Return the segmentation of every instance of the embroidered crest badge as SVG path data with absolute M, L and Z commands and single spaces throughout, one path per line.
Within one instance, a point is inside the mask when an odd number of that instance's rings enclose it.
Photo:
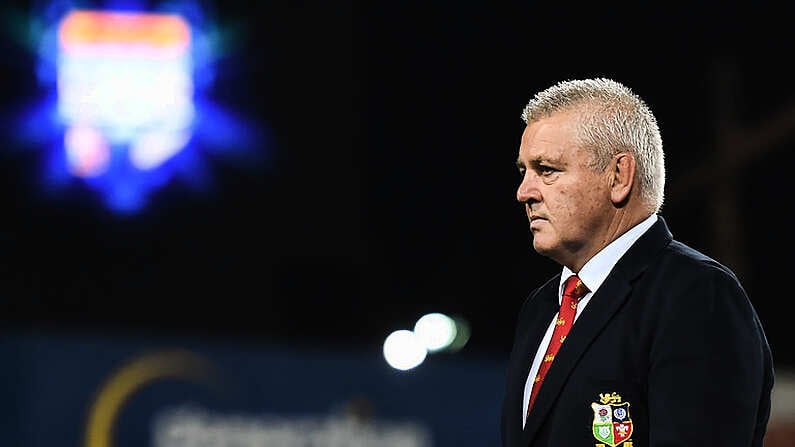
M 599 442 L 594 447 L 615 447 L 623 443 L 623 447 L 632 447 L 632 443 L 629 439 L 633 430 L 633 425 L 629 413 L 630 402 L 622 402 L 621 396 L 614 392 L 610 394 L 599 394 L 599 402 L 593 402 L 591 406 L 594 412 L 594 418 L 592 426 L 593 435 Z

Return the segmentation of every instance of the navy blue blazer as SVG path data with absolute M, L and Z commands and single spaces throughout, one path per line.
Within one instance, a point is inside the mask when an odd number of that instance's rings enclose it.
M 662 216 L 620 259 L 576 321 L 546 375 L 524 429 L 522 425 L 522 395 L 534 355 L 557 309 L 560 274 L 529 294 L 519 314 L 506 376 L 501 425 L 502 444 L 506 447 L 550 446 L 560 447 L 581 446 L 663 447 L 682 446 L 715 447 L 762 446 L 770 411 L 773 371 L 771 353 L 760 321 L 741 284 L 730 269 L 674 239 Z

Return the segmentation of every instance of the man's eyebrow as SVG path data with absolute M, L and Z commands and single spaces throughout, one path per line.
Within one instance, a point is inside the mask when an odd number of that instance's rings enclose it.
M 532 168 L 537 168 L 543 164 L 547 162 L 547 159 L 540 157 L 536 157 L 536 158 L 529 160 L 529 167 Z M 521 159 L 516 159 L 516 165 L 519 170 L 527 169 L 528 167 Z
M 531 160 L 530 159 L 530 164 L 535 167 L 546 165 L 558 165 L 562 164 L 561 158 L 556 157 L 552 158 L 548 157 L 539 156 Z
M 536 158 L 529 160 L 529 165 L 533 168 L 537 168 L 546 165 L 552 165 L 559 164 L 559 160 L 538 156 Z M 515 163 L 518 169 L 526 169 L 527 167 L 522 159 L 517 159 Z

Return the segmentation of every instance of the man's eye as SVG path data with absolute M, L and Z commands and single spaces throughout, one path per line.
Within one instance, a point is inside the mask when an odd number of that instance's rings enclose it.
M 545 166 L 541 166 L 540 168 L 539 166 L 539 171 L 540 175 L 550 175 L 557 171 L 556 169 L 549 167 Z

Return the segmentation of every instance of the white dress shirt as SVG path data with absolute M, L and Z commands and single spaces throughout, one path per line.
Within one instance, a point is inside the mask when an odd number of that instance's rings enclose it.
M 586 295 L 579 300 L 573 324 L 585 308 L 593 295 L 605 280 L 617 262 L 635 242 L 641 236 L 657 221 L 657 215 L 653 214 L 629 230 L 608 245 L 591 258 L 582 268 L 578 275 L 589 291 Z M 528 404 L 534 380 L 551 339 L 558 316 L 557 312 L 553 317 L 535 355 L 524 389 L 522 413 L 523 427 L 526 422 Z M 564 266 L 561 273 L 558 295 L 558 302 L 561 303 L 563 290 L 566 279 L 574 273 L 568 268 Z

